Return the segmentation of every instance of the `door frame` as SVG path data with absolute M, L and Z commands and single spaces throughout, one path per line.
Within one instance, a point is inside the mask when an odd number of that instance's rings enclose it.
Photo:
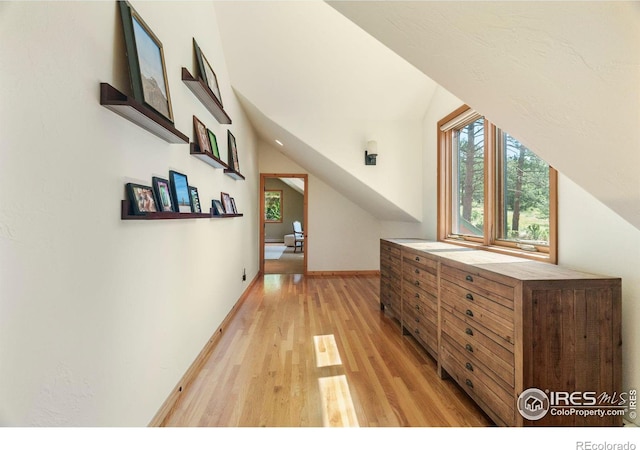
M 308 174 L 274 173 L 260 173 L 260 192 L 259 197 L 260 211 L 259 216 L 260 224 L 259 228 L 260 232 L 260 273 L 264 274 L 264 269 L 265 261 L 264 257 L 265 239 L 265 209 L 264 205 L 265 181 L 268 178 L 298 178 L 303 179 L 304 184 L 303 207 L 303 234 L 304 238 L 303 265 L 303 274 L 307 275 L 308 237 L 308 191 L 309 187 L 308 178 Z

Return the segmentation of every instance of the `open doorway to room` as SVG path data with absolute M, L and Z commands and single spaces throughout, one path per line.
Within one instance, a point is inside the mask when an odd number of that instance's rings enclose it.
M 307 174 L 261 174 L 260 185 L 260 215 L 261 221 L 260 228 L 261 232 L 260 245 L 260 266 L 263 274 L 305 274 L 307 270 L 307 257 L 308 253 L 307 238 L 307 214 L 308 180 Z

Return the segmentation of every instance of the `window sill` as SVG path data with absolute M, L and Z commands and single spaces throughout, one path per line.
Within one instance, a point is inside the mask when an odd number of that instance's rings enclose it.
M 441 241 L 451 244 L 470 248 L 509 255 L 552 264 L 557 264 L 557 261 L 552 260 L 551 256 L 547 253 L 527 251 L 508 247 L 496 246 L 489 246 L 482 244 L 469 241 L 464 241 L 456 239 L 442 239 Z

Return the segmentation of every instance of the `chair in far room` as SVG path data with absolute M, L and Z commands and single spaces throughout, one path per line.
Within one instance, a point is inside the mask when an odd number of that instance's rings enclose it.
M 294 253 L 297 252 L 297 249 L 300 248 L 301 252 L 304 252 L 304 235 L 302 227 L 301 222 L 297 221 L 294 221 L 293 224 L 294 246 Z

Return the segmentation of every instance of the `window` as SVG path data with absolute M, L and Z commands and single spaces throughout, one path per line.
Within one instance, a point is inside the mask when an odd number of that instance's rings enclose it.
M 283 220 L 282 204 L 283 196 L 282 197 L 283 190 L 266 190 L 264 198 L 265 204 L 265 221 L 273 223 L 281 223 Z
M 463 245 L 480 247 L 489 250 L 504 252 L 555 263 L 557 259 L 556 192 L 557 172 L 531 150 L 505 131 L 498 128 L 468 106 L 464 106 L 438 122 L 439 134 L 439 179 L 438 236 L 440 240 L 451 240 Z

